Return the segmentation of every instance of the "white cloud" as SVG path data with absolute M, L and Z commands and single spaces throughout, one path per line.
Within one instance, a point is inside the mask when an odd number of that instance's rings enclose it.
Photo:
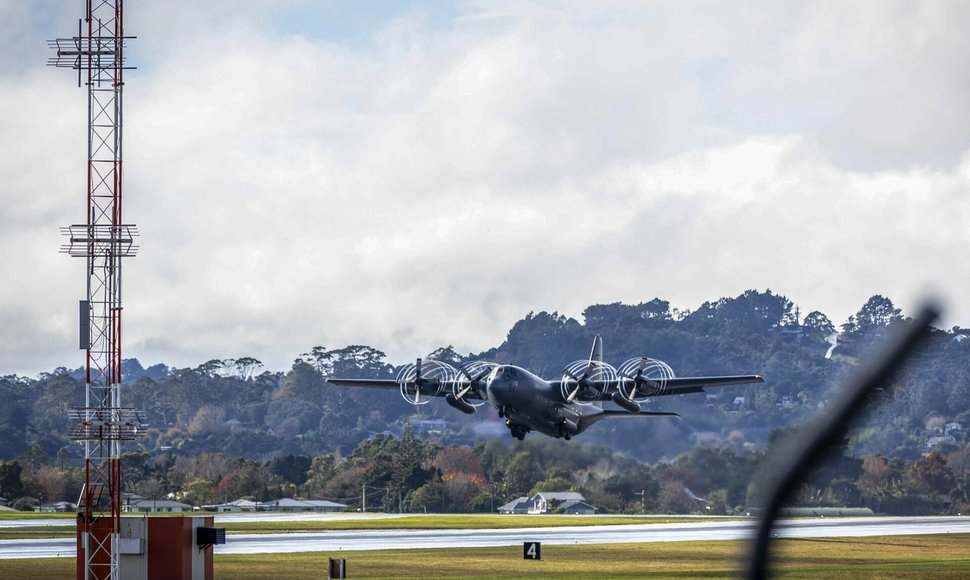
M 589 303 L 666 298 L 682 308 L 751 288 L 769 288 L 841 321 L 876 292 L 907 306 L 928 282 L 953 297 L 952 323 L 968 323 L 970 308 L 957 298 L 970 277 L 961 255 L 968 241 L 970 163 L 965 96 L 962 5 L 856 4 L 840 19 L 833 4 L 690 5 L 490 3 L 483 10 L 502 17 L 458 18 L 444 25 L 422 12 L 400 14 L 355 43 L 286 33 L 284 13 L 293 5 L 206 3 L 207 21 L 187 2 L 131 8 L 127 27 L 143 60 L 126 85 L 126 215 L 143 230 L 141 255 L 125 264 L 126 353 L 146 361 L 191 366 L 209 358 L 252 355 L 278 369 L 314 345 L 373 344 L 400 361 L 449 343 L 466 352 L 497 345 L 512 324 L 530 310 L 557 310 L 577 317 Z M 64 71 L 46 70 L 0 75 L 3 195 L 7 208 L 0 215 L 6 286 L 1 292 L 0 372 L 30 372 L 79 363 L 73 316 L 84 284 L 79 261 L 57 255 L 56 227 L 77 221 L 83 208 L 84 96 Z M 484 13 L 469 3 L 468 17 Z

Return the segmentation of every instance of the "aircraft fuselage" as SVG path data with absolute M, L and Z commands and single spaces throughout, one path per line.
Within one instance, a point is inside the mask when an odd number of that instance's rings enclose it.
M 521 440 L 529 431 L 534 430 L 555 438 L 569 438 L 582 432 L 593 423 L 591 419 L 603 411 L 592 404 L 580 404 L 566 401 L 559 387 L 551 384 L 525 369 L 512 365 L 500 365 L 495 368 L 489 376 L 486 388 L 488 401 L 498 409 L 500 417 L 504 417 L 513 435 Z

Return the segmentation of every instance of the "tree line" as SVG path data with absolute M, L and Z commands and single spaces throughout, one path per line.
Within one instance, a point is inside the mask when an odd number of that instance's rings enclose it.
M 392 378 L 398 371 L 377 348 L 361 345 L 330 349 L 318 345 L 297 356 L 287 372 L 267 370 L 253 357 L 207 361 L 194 368 L 142 367 L 136 359 L 124 361 L 123 401 L 143 411 L 148 436 L 126 445 L 125 480 L 143 491 L 209 501 L 234 496 L 270 497 L 276 494 L 347 498 L 370 486 L 383 509 L 475 510 L 531 491 L 540 480 L 586 491 L 604 509 L 619 511 L 646 509 L 674 510 L 673 499 L 698 507 L 683 488 L 725 510 L 749 505 L 757 493 L 749 484 L 773 433 L 801 423 L 824 408 L 835 387 L 857 366 L 867 350 L 908 320 L 888 298 L 876 295 L 839 327 L 821 312 L 804 313 L 783 295 L 750 290 L 738 296 L 704 303 L 692 311 L 680 311 L 658 298 L 635 305 L 613 304 L 589 306 L 580 321 L 551 312 L 530 313 L 514 325 L 501 345 L 480 353 L 462 354 L 445 345 L 425 357 L 456 363 L 476 359 L 513 362 L 553 379 L 571 359 L 584 357 L 594 334 L 603 335 L 607 359 L 616 363 L 644 354 L 667 361 L 680 375 L 760 373 L 767 377 L 764 385 L 721 389 L 704 394 L 652 401 L 647 408 L 681 412 L 681 419 L 602 422 L 583 435 L 582 443 L 533 439 L 513 444 L 499 419 L 485 408 L 473 416 L 460 415 L 439 401 L 416 408 L 394 395 L 376 390 L 335 388 L 324 382 L 328 376 Z M 845 502 L 898 512 L 898 503 L 939 511 L 960 505 L 966 479 L 967 432 L 970 428 L 970 330 L 956 327 L 932 332 L 929 344 L 884 391 L 873 411 L 857 423 L 841 455 L 847 458 L 842 467 L 799 497 L 806 502 Z M 32 379 L 10 375 L 0 378 L 0 457 L 6 474 L 19 465 L 21 487 L 0 487 L 0 497 L 46 500 L 77 498 L 72 487 L 82 450 L 67 439 L 67 410 L 83 403 L 83 378 L 78 369 L 59 368 Z M 533 449 L 555 456 L 590 456 L 562 467 L 544 464 Z M 694 457 L 721 457 L 733 467 L 689 468 Z M 464 458 L 470 467 L 457 471 L 448 455 Z M 621 486 L 626 471 L 644 476 Z M 718 474 L 719 481 L 707 482 L 702 474 Z
M 493 512 L 506 502 L 543 491 L 578 491 L 604 513 L 744 514 L 762 505 L 765 459 L 786 433 L 776 431 L 772 444 L 763 450 L 696 447 L 668 462 L 648 465 L 604 447 L 544 439 L 515 443 L 495 438 L 475 445 L 444 445 L 419 438 L 409 426 L 399 438 L 381 434 L 366 439 L 345 456 L 329 451 L 315 456 L 284 454 L 263 462 L 214 452 L 188 456 L 171 453 L 126 452 L 122 460 L 125 490 L 152 499 L 170 498 L 196 506 L 215 505 L 242 498 L 263 502 L 281 498 L 326 499 L 346 504 L 352 509 L 392 512 Z M 909 514 L 965 513 L 970 507 L 970 478 L 966 474 L 966 453 L 932 451 L 912 462 L 875 454 L 852 457 L 843 447 L 803 484 L 792 504 L 804 507 L 869 507 L 876 513 Z M 31 452 L 13 461 L 0 461 L 0 494 L 13 498 L 13 508 L 27 510 L 45 502 L 79 496 L 83 479 L 82 468 Z

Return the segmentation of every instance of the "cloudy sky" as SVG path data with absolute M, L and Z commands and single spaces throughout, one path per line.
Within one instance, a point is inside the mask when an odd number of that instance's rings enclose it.
M 785 294 L 807 311 L 820 309 L 840 324 L 873 294 L 886 294 L 908 313 L 928 290 L 944 298 L 949 325 L 970 325 L 970 53 L 970 3 L 957 1 L 711 2 L 339 2 L 260 0 L 126 2 L 132 70 L 125 85 L 125 213 L 141 229 L 141 252 L 125 264 L 125 354 L 147 363 L 194 366 L 211 358 L 253 356 L 278 370 L 315 345 L 373 344 L 397 363 L 447 344 L 468 353 L 500 344 L 511 325 L 530 311 L 557 311 L 577 318 L 589 304 L 666 299 L 681 309 L 753 288 Z M 71 71 L 47 68 L 45 39 L 74 34 L 83 1 L 0 0 L 0 343 L 0 373 L 35 374 L 59 365 L 80 366 L 75 311 L 84 291 L 83 262 L 59 254 L 59 227 L 81 221 L 85 209 L 86 97 Z

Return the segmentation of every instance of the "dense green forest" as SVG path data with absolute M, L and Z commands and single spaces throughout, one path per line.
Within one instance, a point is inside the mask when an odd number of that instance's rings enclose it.
M 439 401 L 417 407 L 383 391 L 337 388 L 325 383 L 326 376 L 395 377 L 397 370 L 376 347 L 356 345 L 333 349 L 317 345 L 297 357 L 287 372 L 266 371 L 254 357 L 208 361 L 194 368 L 144 367 L 135 359 L 124 361 L 123 402 L 142 411 L 148 435 L 125 445 L 124 474 L 126 489 L 152 498 L 167 495 L 196 505 L 250 497 L 261 500 L 293 496 L 337 500 L 356 505 L 363 484 L 377 491 L 368 506 L 394 511 L 489 511 L 513 498 L 541 490 L 580 490 L 600 509 L 621 512 L 641 511 L 726 513 L 758 505 L 757 470 L 770 445 L 816 413 L 824 412 L 833 390 L 882 338 L 907 320 L 889 299 L 875 295 L 839 327 L 820 311 L 804 315 L 789 299 L 771 292 L 748 291 L 739 296 L 705 303 L 693 311 L 678 311 L 659 298 L 635 305 L 590 305 L 579 321 L 553 313 L 531 313 L 514 325 L 503 344 L 482 353 L 461 354 L 446 346 L 425 357 L 453 362 L 481 359 L 519 364 L 549 378 L 557 377 L 565 363 L 584 357 L 595 334 L 603 335 L 606 359 L 615 363 L 643 354 L 666 361 L 680 375 L 761 373 L 767 382 L 651 401 L 647 409 L 679 412 L 682 417 L 600 422 L 575 441 L 550 440 L 534 434 L 515 442 L 492 409 L 466 417 Z M 843 448 L 804 485 L 797 503 L 815 506 L 864 506 L 887 513 L 953 513 L 968 510 L 967 431 L 970 425 L 970 329 L 934 330 L 928 344 L 873 402 L 873 411 L 857 422 Z M 36 377 L 0 377 L 0 495 L 22 507 L 78 497 L 82 449 L 67 439 L 68 410 L 83 403 L 81 371 L 59 368 Z M 832 336 L 838 331 L 838 346 L 830 352 Z

